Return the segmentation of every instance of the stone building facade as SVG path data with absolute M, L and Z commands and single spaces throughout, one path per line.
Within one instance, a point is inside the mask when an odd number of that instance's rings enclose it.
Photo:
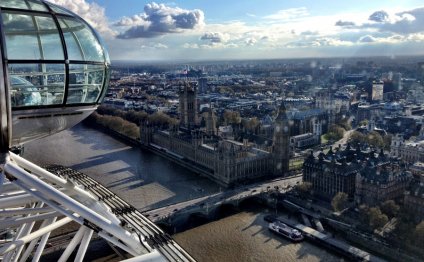
M 303 167 L 304 173 L 303 180 L 312 184 L 313 194 L 325 200 L 330 201 L 339 191 L 348 194 L 350 200 L 354 200 L 357 205 L 364 204 L 371 206 L 375 206 L 387 200 L 398 199 L 402 198 L 405 191 L 412 179 L 412 173 L 406 170 L 406 166 L 384 154 L 383 151 L 378 152 L 370 148 L 363 148 L 359 145 L 353 149 L 349 144 L 343 148 L 330 149 L 330 151 L 326 154 L 322 152 L 316 155 L 311 154 L 305 161 Z
M 418 162 L 424 162 L 424 128 L 422 128 L 419 136 L 414 139 L 405 140 L 401 134 L 397 134 L 393 138 L 391 144 L 391 151 L 390 153 L 392 157 L 401 159 L 405 162 L 412 164 Z
M 356 176 L 355 202 L 358 204 L 365 204 L 369 206 L 375 206 L 388 200 L 396 200 L 403 198 L 405 190 L 408 186 L 412 178 L 412 174 L 404 170 L 399 163 L 391 162 L 387 163 L 383 163 L 376 166 L 370 165 L 365 166 Z
M 262 177 L 281 176 L 287 175 L 289 170 L 290 152 L 290 145 L 289 124 L 284 103 L 280 107 L 274 130 L 273 143 L 269 150 L 257 148 L 246 140 L 239 142 L 216 135 L 215 118 L 211 107 L 206 120 L 206 129 L 202 130 L 196 124 L 196 113 L 195 99 L 196 91 L 185 86 L 180 93 L 180 125 L 164 130 L 159 127 L 151 125 L 148 121 L 141 123 L 140 128 L 141 143 L 146 147 L 161 151 L 207 172 L 212 180 L 224 185 L 230 185 Z
M 412 213 L 413 213 L 417 223 L 423 220 L 424 220 L 424 177 L 423 175 L 420 179 L 420 180 L 412 182 L 410 187 L 409 187 L 405 193 L 404 200 L 404 207 Z
M 188 128 L 192 128 L 198 125 L 197 102 L 197 88 L 195 85 L 191 85 L 186 83 L 180 87 L 179 96 L 179 104 L 180 120 L 180 124 L 184 127 Z

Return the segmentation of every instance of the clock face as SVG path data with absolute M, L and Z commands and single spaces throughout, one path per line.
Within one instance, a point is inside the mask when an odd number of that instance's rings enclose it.
M 288 127 L 286 126 L 284 126 L 283 130 L 284 132 L 288 132 Z

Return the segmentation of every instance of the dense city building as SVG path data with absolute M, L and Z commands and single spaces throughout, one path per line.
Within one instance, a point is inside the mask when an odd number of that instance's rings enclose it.
M 349 112 L 351 104 L 351 98 L 349 93 L 343 92 L 338 92 L 334 90 L 322 90 L 316 94 L 315 101 L 315 107 L 324 110 L 327 114 L 327 121 L 328 125 L 334 124 L 340 121 L 343 117 L 345 115 Z
M 392 157 L 399 158 L 408 163 L 412 164 L 418 162 L 424 162 L 424 128 L 422 128 L 418 137 L 412 139 L 406 140 L 404 139 L 403 135 L 399 134 L 393 137 L 391 144 L 391 150 L 390 152 Z
M 240 142 L 217 135 L 216 122 L 213 108 L 209 107 L 206 113 L 205 129 L 195 126 L 195 119 L 197 119 L 196 90 L 185 84 L 180 93 L 180 126 L 173 126 L 167 130 L 151 124 L 148 120 L 141 123 L 140 130 L 141 143 L 146 147 L 164 152 L 182 161 L 188 161 L 193 165 L 205 171 L 212 180 L 224 185 L 230 185 L 262 177 L 283 176 L 289 172 L 290 151 L 290 145 L 289 122 L 284 102 L 281 105 L 275 123 L 272 150 L 264 150 L 256 147 L 246 139 Z
M 330 200 L 339 192 L 343 192 L 347 194 L 351 200 L 354 198 L 356 190 L 356 176 L 365 171 L 367 166 L 380 166 L 388 163 L 388 159 L 382 152 L 378 153 L 370 148 L 362 148 L 358 145 L 355 149 L 348 144 L 346 147 L 342 148 L 341 146 L 334 149 L 330 149 L 327 154 L 321 152 L 315 155 L 311 152 L 310 156 L 306 158 L 303 165 L 304 177 L 304 181 L 311 183 L 313 192 L 317 196 L 323 199 Z
M 387 162 L 376 165 L 372 162 L 368 163 L 356 176 L 355 201 L 357 205 L 364 204 L 371 206 L 376 206 L 388 200 L 398 200 L 404 196 L 404 192 L 412 178 L 412 174 L 408 172 L 398 163 L 388 161 Z
M 424 220 L 424 176 L 421 175 L 418 179 L 412 183 L 411 183 L 410 187 L 406 190 L 404 198 L 404 207 L 408 210 L 413 214 L 414 214 L 414 219 L 418 222 L 422 220 Z

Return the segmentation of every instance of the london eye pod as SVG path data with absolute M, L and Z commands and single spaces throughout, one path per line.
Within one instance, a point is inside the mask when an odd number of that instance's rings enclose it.
M 110 60 L 106 49 L 101 39 L 89 24 L 75 14 L 49 2 L 41 0 L 0 0 L 0 107 L 1 111 L 0 124 L 0 146 L 3 153 L 13 146 L 17 146 L 32 140 L 40 138 L 62 131 L 75 125 L 91 114 L 103 100 L 109 83 Z

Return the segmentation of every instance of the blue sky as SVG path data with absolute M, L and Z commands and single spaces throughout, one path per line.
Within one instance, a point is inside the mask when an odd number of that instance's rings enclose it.
M 112 0 L 49 0 L 70 9 L 83 17 L 100 32 L 108 46 L 112 60 L 165 60 L 259 59 L 311 57 L 384 55 L 388 56 L 424 54 L 424 2 L 412 0 L 397 1 L 389 0 L 324 1 L 302 0 L 219 0 L 210 1 L 200 0 L 168 1 Z

